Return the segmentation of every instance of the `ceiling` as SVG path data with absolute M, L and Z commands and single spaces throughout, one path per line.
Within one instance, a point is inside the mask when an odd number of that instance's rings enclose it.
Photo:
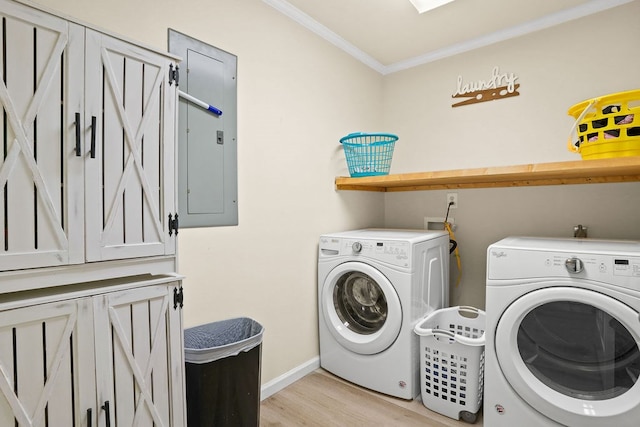
M 469 50 L 545 28 L 605 10 L 634 0 L 457 0 L 420 15 L 408 0 L 264 0 L 263 1 L 334 44 L 381 73 L 386 74 L 419 65 Z

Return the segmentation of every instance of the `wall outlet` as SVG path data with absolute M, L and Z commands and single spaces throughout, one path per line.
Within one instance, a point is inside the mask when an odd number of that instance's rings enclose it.
M 449 207 L 449 204 L 452 203 L 450 207 L 451 208 L 458 208 L 458 193 L 447 193 L 447 207 Z
M 444 230 L 444 223 L 445 217 L 424 217 L 424 230 Z M 449 217 L 447 220 L 451 225 L 452 230 L 456 230 L 455 220 L 453 217 Z

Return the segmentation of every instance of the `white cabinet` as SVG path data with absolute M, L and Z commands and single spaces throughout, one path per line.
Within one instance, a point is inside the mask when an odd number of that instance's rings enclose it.
M 175 273 L 176 263 L 175 182 L 175 134 L 177 91 L 174 81 L 177 58 L 113 36 L 20 1 L 0 0 L 0 229 L 0 426 L 118 426 L 181 427 L 185 425 L 184 369 L 181 304 L 174 304 L 174 293 L 181 295 L 180 279 Z
M 1 59 L 0 103 L 4 111 L 0 125 L 3 134 L 2 153 L 0 163 L 0 270 L 83 262 L 83 164 L 81 158 L 75 159 L 75 143 L 71 136 L 75 128 L 75 112 L 82 112 L 83 84 L 83 28 L 56 17 L 10 1 L 0 0 L 0 14 L 2 18 L 3 51 Z
M 173 294 L 181 285 L 174 277 L 71 287 L 68 292 L 57 294 L 44 294 L 40 291 L 31 291 L 32 297 L 16 299 L 9 295 L 0 296 L 0 414 L 0 425 L 41 426 L 184 426 L 184 399 L 182 341 L 182 327 L 179 307 L 174 308 Z
M 11 426 L 17 421 L 18 425 L 35 426 L 45 425 L 50 416 L 61 425 L 73 425 L 74 419 L 82 415 L 78 413 L 82 407 L 93 408 L 93 401 L 85 401 L 88 395 L 77 392 L 81 389 L 95 388 L 90 366 L 80 366 L 72 361 L 79 350 L 86 348 L 86 342 L 92 343 L 92 330 L 80 330 L 89 324 L 91 313 L 86 311 L 89 301 L 79 300 L 53 303 L 10 310 L 0 311 L 0 402 L 0 425 Z M 81 360 L 91 363 L 92 357 L 82 357 Z M 84 381 L 87 386 L 81 387 L 79 381 Z M 81 311 L 86 313 L 78 318 Z
M 3 50 L 1 56 L 0 102 L 5 114 L 0 123 L 4 137 L 0 159 L 0 271 L 74 264 L 97 261 L 175 254 L 175 235 L 170 228 L 169 214 L 175 214 L 175 151 L 176 85 L 169 83 L 170 67 L 175 65 L 175 59 L 10 0 L 0 0 Z
M 175 240 L 169 232 L 167 215 L 176 213 L 174 189 L 176 91 L 174 85 L 169 85 L 169 72 L 174 63 L 166 57 L 92 30 L 86 30 L 86 64 L 85 127 L 91 129 L 85 149 L 86 165 L 85 173 L 86 231 L 86 252 L 88 261 L 171 254 L 175 252 Z

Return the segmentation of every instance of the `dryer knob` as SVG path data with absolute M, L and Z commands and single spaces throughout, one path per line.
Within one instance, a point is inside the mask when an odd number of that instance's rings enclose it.
M 352 249 L 354 253 L 360 253 L 362 249 L 362 244 L 359 242 L 354 242 L 352 245 Z
M 583 262 L 578 258 L 570 258 L 565 261 L 565 266 L 568 271 L 573 274 L 582 272 L 583 270 Z

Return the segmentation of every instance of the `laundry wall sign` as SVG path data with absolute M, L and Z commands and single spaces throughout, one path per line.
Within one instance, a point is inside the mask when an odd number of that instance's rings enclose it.
M 520 95 L 518 89 L 520 84 L 515 81 L 519 78 L 513 73 L 501 73 L 498 66 L 495 66 L 489 79 L 465 82 L 461 75 L 458 76 L 457 83 L 457 89 L 451 98 L 468 98 L 468 99 L 452 104 L 452 107 L 456 107 L 506 98 Z

